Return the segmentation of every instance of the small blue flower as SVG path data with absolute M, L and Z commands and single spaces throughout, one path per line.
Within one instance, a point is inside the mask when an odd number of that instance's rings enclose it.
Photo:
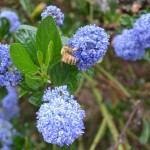
M 123 30 L 123 33 L 121 35 L 117 35 L 114 39 L 113 44 L 116 55 L 123 58 L 123 59 L 128 60 L 134 61 L 138 59 L 140 60 L 145 54 L 145 50 L 141 43 L 142 42 L 137 39 L 139 38 L 134 35 L 134 30 L 132 29 L 128 30 Z
M 5 113 L 3 108 L 0 108 L 0 119 L 7 120 Z
M 14 117 L 19 114 L 20 108 L 19 110 L 17 98 L 17 93 L 15 89 L 16 88 L 11 87 L 7 89 L 8 93 L 8 95 L 4 97 L 4 99 L 2 101 L 2 107 L 0 113 L 1 114 L 0 117 L 1 118 L 8 120 L 12 119 Z
M 4 18 L 3 17 L 7 19 L 8 19 L 9 23 L 10 23 L 10 27 L 9 32 L 11 33 L 12 32 L 16 32 L 14 31 L 18 30 L 19 27 L 21 23 L 20 23 L 18 15 L 14 12 L 9 10 L 5 10 L 0 13 L 0 18 Z
M 0 150 L 11 150 L 10 146 L 6 145 L 3 145 L 2 149 L 1 147 Z
M 64 15 L 61 11 L 60 9 L 55 6 L 51 5 L 52 6 L 49 6 L 43 11 L 41 15 L 42 19 L 43 19 L 48 16 L 52 16 L 55 20 L 57 25 L 59 26 L 63 24 L 64 19 Z
M 3 149 L 5 150 L 7 147 L 9 150 L 9 146 L 13 144 L 13 139 L 12 141 L 13 136 L 17 134 L 17 133 L 15 129 L 14 130 L 12 124 L 9 122 L 5 120 L 1 119 L 0 120 L 0 143 L 2 144 L 2 148 L 0 149 L 4 150 Z
M 66 86 L 61 86 L 63 87 L 55 88 L 53 91 L 49 89 L 46 90 L 44 95 L 43 97 L 44 101 L 47 101 L 47 103 L 42 104 L 38 112 L 37 113 L 37 127 L 40 133 L 42 133 L 44 140 L 49 143 L 56 144 L 60 146 L 67 145 L 69 145 L 76 139 L 84 133 L 84 128 L 83 119 L 85 116 L 85 111 L 81 109 L 79 104 L 75 101 L 73 96 L 68 97 L 68 91 L 66 90 Z M 58 93 L 57 94 L 57 95 L 54 94 Z
M 109 43 L 109 37 L 106 33 L 104 29 L 99 27 L 95 25 L 88 25 L 84 27 L 78 29 L 75 35 L 70 39 L 69 40 L 68 45 L 72 47 L 73 48 L 77 48 L 78 50 L 73 53 L 73 56 L 77 58 L 78 59 L 78 63 L 77 66 L 79 70 L 85 70 L 90 67 L 91 67 L 97 62 L 101 60 L 105 54 Z
M 71 97 L 72 99 L 73 97 L 73 95 L 70 95 L 67 89 L 67 86 L 63 85 L 65 86 L 56 87 L 53 89 L 49 88 L 46 90 L 45 91 L 43 96 L 43 100 L 44 102 L 48 102 L 53 101 L 53 99 L 60 97 L 62 99 L 67 99 Z
M 141 17 L 135 22 L 134 27 L 135 32 L 135 36 L 139 38 L 139 42 L 140 40 L 144 48 L 150 48 L 150 12 L 149 14 L 145 14 L 141 15 Z
M 9 46 L 6 44 L 7 45 L 1 44 L 0 45 L 0 73 L 4 73 L 7 69 L 9 65 L 10 66 L 12 63 L 10 59 L 10 57 L 8 53 Z
M 16 86 L 20 81 L 22 77 L 20 73 L 17 68 L 13 65 L 11 60 L 10 58 L 9 49 L 9 45 L 6 44 L 6 45 L 0 43 L 0 85 L 3 86 L 9 87 L 10 86 Z

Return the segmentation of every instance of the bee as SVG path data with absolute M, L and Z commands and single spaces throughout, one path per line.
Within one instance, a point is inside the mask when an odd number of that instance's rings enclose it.
M 62 61 L 64 62 L 71 65 L 76 65 L 78 61 L 73 55 L 72 57 L 72 53 L 77 50 L 79 50 L 77 48 L 73 48 L 67 45 L 66 45 L 61 49 Z

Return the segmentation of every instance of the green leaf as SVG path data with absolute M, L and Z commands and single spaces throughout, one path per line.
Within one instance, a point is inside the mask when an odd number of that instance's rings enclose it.
M 77 77 L 79 72 L 76 66 L 68 65 L 69 67 L 70 74 L 69 75 L 69 79 L 67 84 L 68 90 L 69 88 L 70 93 L 73 93 L 76 89 L 79 82 L 78 77 Z
M 133 24 L 133 22 L 132 17 L 126 14 L 124 16 L 123 14 L 120 18 L 120 23 L 127 28 L 132 28 Z
M 42 91 L 38 92 L 37 92 L 32 95 L 28 100 L 30 103 L 36 106 L 41 106 L 42 102 L 42 99 L 44 92 Z
M 0 102 L 7 94 L 7 92 L 6 88 L 0 86 Z
M 42 51 L 39 50 L 37 53 L 37 54 L 38 61 L 41 67 L 43 64 L 43 55 Z
M 50 75 L 51 82 L 56 86 L 60 86 L 66 84 L 67 84 L 68 80 L 69 80 L 70 74 L 69 65 L 66 64 L 62 62 L 60 62 L 54 66 L 50 71 L 49 75 Z
M 144 55 L 143 60 L 147 61 L 145 62 L 150 62 L 150 48 L 147 48 L 146 50 L 146 54 Z
M 49 66 L 52 66 L 58 63 L 59 60 L 60 62 L 60 55 L 58 55 L 56 51 L 54 49 L 53 41 L 52 43 L 51 41 L 48 47 L 48 49 L 49 55 L 48 53 L 49 57 Z
M 34 26 L 25 25 L 21 25 L 16 33 L 16 37 L 19 42 L 25 47 L 29 55 L 35 64 L 38 65 L 38 62 L 36 54 L 37 53 L 36 48 L 36 36 L 37 28 L 33 27 Z
M 0 18 L 1 25 L 0 28 L 0 39 L 2 39 L 5 35 L 9 33 L 9 30 L 10 26 L 9 22 L 7 18 Z
M 78 80 L 75 79 L 72 83 L 68 82 L 67 84 L 67 88 L 70 94 L 72 94 L 76 89 L 78 84 Z
M 149 142 L 148 141 L 150 136 L 150 127 L 148 121 L 147 121 L 143 119 L 142 133 L 140 137 L 140 140 L 141 144 L 145 144 Z
M 53 47 L 53 42 L 51 40 L 48 47 L 46 58 L 45 60 L 45 64 L 46 68 L 48 68 L 50 60 L 50 57 L 52 57 L 52 54 L 54 50 Z
M 25 138 L 19 134 L 14 134 L 12 137 L 12 139 L 15 144 L 13 145 L 13 149 L 20 150 L 18 149 L 22 149 L 22 146 L 25 145 Z M 26 134 L 26 136 L 27 136 L 27 135 Z
M 37 90 L 41 87 L 43 86 L 43 81 L 42 77 L 38 76 L 26 75 L 25 76 L 25 81 L 28 87 L 33 90 Z
M 89 67 L 86 71 L 86 72 L 89 76 L 93 78 L 94 77 L 94 73 L 92 69 L 90 68 Z
M 19 0 L 19 2 L 22 7 L 26 12 L 28 15 L 31 14 L 31 13 L 35 7 L 30 1 L 31 0 Z
M 38 68 L 33 62 L 28 54 L 26 50 L 22 45 L 18 43 L 13 43 L 15 44 L 11 44 L 10 49 L 10 54 L 13 64 L 19 69 L 21 73 L 26 74 L 36 74 L 38 72 Z
M 30 90 L 26 84 L 27 83 L 23 80 L 19 82 L 19 87 L 20 85 L 21 89 L 23 89 L 27 91 L 29 91 Z
M 56 24 L 54 20 L 51 16 L 49 16 L 44 19 L 43 19 L 38 28 L 36 36 L 36 45 L 37 49 L 42 51 L 44 60 L 46 57 L 47 52 L 49 43 L 51 41 L 53 42 L 55 55 L 53 55 L 58 57 L 54 58 L 56 59 L 54 60 L 58 62 L 61 58 L 61 50 L 62 46 L 60 36 L 56 26 Z
M 77 77 L 77 79 L 81 81 L 82 80 L 84 80 L 84 77 L 82 73 L 80 72 L 78 72 Z
M 150 13 L 150 6 L 148 6 L 146 10 L 147 13 Z
M 55 55 L 54 46 L 52 41 L 51 40 L 48 46 L 47 57 L 46 55 L 45 63 L 46 65 L 51 64 L 50 66 L 55 64 L 56 63 L 55 60 Z M 56 56 L 57 58 L 57 55 Z
M 29 93 L 29 91 L 24 89 L 21 89 L 18 94 L 18 99 L 19 99 L 25 95 Z
M 67 85 L 70 92 L 73 93 L 71 92 L 75 91 L 76 87 L 77 87 L 78 83 L 79 80 L 78 80 L 77 76 L 79 72 L 76 66 L 72 65 L 69 65 L 65 63 L 61 62 L 60 62 L 54 66 L 52 67 L 54 68 L 49 69 L 49 73 L 51 81 L 55 86 Z
M 115 1 L 108 1 L 108 3 L 110 10 L 110 11 L 113 16 L 116 12 L 117 6 L 117 2 Z

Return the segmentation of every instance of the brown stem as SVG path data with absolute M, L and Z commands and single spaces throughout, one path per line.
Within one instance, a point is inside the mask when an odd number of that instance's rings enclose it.
M 138 100 L 136 105 L 134 109 L 130 115 L 121 133 L 117 141 L 118 142 L 116 142 L 107 150 L 116 150 L 119 145 L 124 141 L 126 136 L 126 132 L 129 126 L 133 119 L 133 118 L 141 106 L 141 102 L 142 101 Z

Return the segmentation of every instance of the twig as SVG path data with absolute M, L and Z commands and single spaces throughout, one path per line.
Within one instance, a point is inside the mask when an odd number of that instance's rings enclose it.
M 125 140 L 126 132 L 129 126 L 133 119 L 133 118 L 141 106 L 141 101 L 138 100 L 136 105 L 134 109 L 130 115 L 126 123 L 124 128 L 121 133 L 116 143 L 115 143 L 107 150 L 116 150 L 121 143 Z

